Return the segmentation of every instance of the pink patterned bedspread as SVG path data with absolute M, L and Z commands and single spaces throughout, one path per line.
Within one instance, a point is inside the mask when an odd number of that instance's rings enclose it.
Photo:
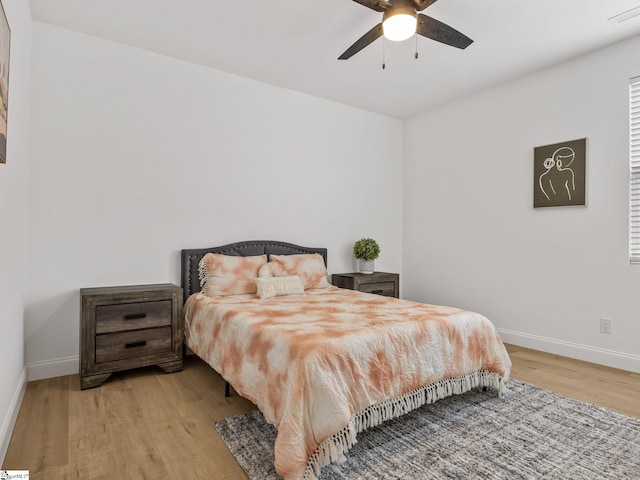
M 439 384 L 435 399 L 478 386 L 502 387 L 508 379 L 511 363 L 505 348 L 492 323 L 480 314 L 448 307 L 428 305 L 332 287 L 327 289 L 307 290 L 305 294 L 284 296 L 261 301 L 256 295 L 223 296 L 214 298 L 195 293 L 187 301 L 185 311 L 185 343 L 226 379 L 240 395 L 254 402 L 278 432 L 275 448 L 276 471 L 287 480 L 314 478 L 321 466 L 340 459 L 355 441 L 356 433 L 389 417 L 376 421 L 376 415 L 367 414 L 363 424 L 362 412 L 398 398 L 403 406 L 415 402 L 422 387 Z M 429 402 L 427 398 L 404 410 L 409 410 Z M 446 379 L 457 379 L 453 389 Z M 483 382 L 477 378 L 491 378 L 491 382 Z

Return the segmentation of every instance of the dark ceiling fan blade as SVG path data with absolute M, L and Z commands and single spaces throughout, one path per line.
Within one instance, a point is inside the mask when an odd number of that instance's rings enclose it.
M 372 9 L 379 12 L 383 12 L 392 6 L 389 3 L 383 0 L 353 0 L 355 2 Z
M 355 54 L 376 40 L 383 35 L 382 23 L 381 22 L 365 34 L 343 53 L 338 59 L 340 60 L 344 60 L 348 59 Z
M 414 0 L 415 8 L 417 12 L 423 11 L 425 9 L 437 1 L 438 0 Z
M 418 20 L 417 33 L 426 37 L 448 45 L 463 49 L 467 48 L 473 41 L 473 40 L 450 26 L 423 14 L 418 14 Z

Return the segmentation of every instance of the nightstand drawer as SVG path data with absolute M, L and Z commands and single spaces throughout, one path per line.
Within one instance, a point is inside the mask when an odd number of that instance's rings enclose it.
M 134 330 L 171 325 L 172 319 L 172 304 L 171 300 L 117 304 L 98 306 L 96 308 L 96 334 Z
M 379 282 L 377 283 L 365 283 L 360 285 L 360 291 L 362 292 L 376 294 L 380 295 L 393 297 L 395 293 L 395 282 Z
M 171 334 L 171 326 L 164 327 L 105 334 L 96 336 L 96 350 L 95 359 L 96 363 L 100 363 L 154 354 L 171 352 L 172 335 Z
M 399 298 L 399 274 L 395 273 L 381 272 L 375 272 L 372 274 L 365 274 L 357 272 L 350 273 L 332 274 L 332 284 L 341 288 L 345 288 L 375 294 L 392 297 Z

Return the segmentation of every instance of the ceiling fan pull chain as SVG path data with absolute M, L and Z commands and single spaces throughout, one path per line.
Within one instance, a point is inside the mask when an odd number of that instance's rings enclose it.
M 383 36 L 382 47 L 382 58 L 383 56 L 382 68 L 383 70 L 386 69 L 385 52 L 385 47 L 386 41 L 385 43 L 385 39 Z
M 415 59 L 418 59 L 419 55 L 418 50 L 418 36 L 416 33 L 415 37 L 416 45 L 415 55 Z

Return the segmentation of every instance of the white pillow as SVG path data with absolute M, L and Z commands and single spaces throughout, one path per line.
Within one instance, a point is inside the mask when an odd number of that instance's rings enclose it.
M 257 288 L 257 293 L 260 299 L 267 299 L 282 295 L 299 294 L 304 294 L 304 286 L 298 275 L 293 276 L 276 277 L 266 278 L 256 278 L 255 281 Z

